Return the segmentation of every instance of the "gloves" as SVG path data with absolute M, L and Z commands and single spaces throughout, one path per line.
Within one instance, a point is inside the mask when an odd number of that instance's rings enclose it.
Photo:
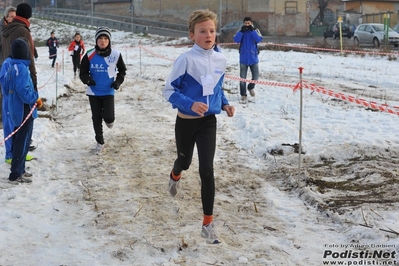
M 111 87 L 115 89 L 116 90 L 118 90 L 120 85 L 119 82 L 115 81 L 111 84 Z
M 96 82 L 91 78 L 90 77 L 86 84 L 89 86 L 95 86 L 96 84 Z
M 249 31 L 253 31 L 254 29 L 255 28 L 251 25 L 247 26 L 243 25 L 241 29 L 241 32 Z
M 42 98 L 38 98 L 37 102 L 36 100 L 37 106 L 36 105 L 37 109 L 39 109 L 43 107 L 43 103 L 41 99 Z

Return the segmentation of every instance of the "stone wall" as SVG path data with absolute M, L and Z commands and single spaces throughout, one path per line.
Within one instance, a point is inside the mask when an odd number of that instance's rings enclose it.
M 187 24 L 187 19 L 190 13 L 197 9 L 208 9 L 213 11 L 218 14 L 218 17 L 221 22 L 218 27 L 223 26 L 231 22 L 238 21 L 242 21 L 243 17 L 250 16 L 257 24 L 262 31 L 263 35 L 271 35 L 292 36 L 297 35 L 304 36 L 309 34 L 309 14 L 307 6 L 308 0 L 297 0 L 297 13 L 293 15 L 286 15 L 285 1 L 279 0 L 217 0 L 134 0 L 134 17 L 161 21 L 179 24 Z M 102 2 L 100 0 L 95 3 L 95 12 L 118 14 L 122 16 L 131 16 L 130 9 L 131 2 L 118 3 Z M 222 8 L 219 7 L 222 2 Z

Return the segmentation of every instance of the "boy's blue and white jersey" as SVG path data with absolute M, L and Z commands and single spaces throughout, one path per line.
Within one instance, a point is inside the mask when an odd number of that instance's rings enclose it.
M 120 52 L 112 49 L 110 55 L 105 57 L 101 56 L 96 53 L 95 49 L 92 49 L 87 52 L 87 56 L 89 60 L 89 64 L 90 75 L 92 79 L 96 81 L 96 85 L 92 86 L 87 86 L 86 94 L 94 96 L 100 96 L 115 95 L 115 90 L 111 86 L 117 75 L 117 64 L 120 54 Z
M 164 88 L 163 94 L 166 99 L 172 104 L 173 108 L 177 108 L 182 114 L 193 116 L 200 116 L 191 110 L 191 108 L 194 102 L 202 102 L 208 105 L 210 109 L 203 115 L 218 114 L 221 112 L 223 106 L 229 104 L 225 96 L 222 88 L 226 67 L 226 59 L 224 55 L 211 49 L 205 50 L 195 44 L 193 48 L 179 56 L 175 62 L 171 73 Z

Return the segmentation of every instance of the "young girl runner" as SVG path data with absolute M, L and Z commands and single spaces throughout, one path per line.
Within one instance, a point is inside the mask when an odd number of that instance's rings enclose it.
M 82 41 L 80 33 L 75 33 L 74 38 L 73 42 L 72 40 L 67 50 L 71 52 L 71 54 L 73 65 L 74 76 L 76 76 L 76 72 L 79 68 L 80 70 L 80 65 L 81 59 L 85 51 L 85 48 L 83 40 Z

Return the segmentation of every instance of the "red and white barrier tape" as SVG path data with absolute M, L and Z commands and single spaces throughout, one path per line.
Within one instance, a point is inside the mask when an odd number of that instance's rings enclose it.
M 391 108 L 389 108 L 387 104 L 378 104 L 372 101 L 368 102 L 366 100 L 352 96 L 347 96 L 342 93 L 338 92 L 338 93 L 332 90 L 326 89 L 320 86 L 304 81 L 302 83 L 292 84 L 279 82 L 265 81 L 242 79 L 242 78 L 229 75 L 225 75 L 225 78 L 234 80 L 263 85 L 281 87 L 292 88 L 294 92 L 302 87 L 320 93 L 336 98 L 353 103 L 384 112 L 399 115 L 399 110 L 397 112 Z M 144 47 L 141 47 L 146 51 L 155 56 L 159 58 L 163 58 L 169 60 L 174 60 L 158 55 Z M 393 108 L 399 109 L 399 107 L 399 106 L 394 106 Z
M 5 142 L 6 141 L 14 135 L 26 122 L 32 114 L 37 105 L 37 103 L 34 104 L 34 105 L 27 116 L 26 117 L 20 126 L 11 133 L 5 138 L 4 139 L 1 143 L 0 141 L 0 145 L 4 144 Z

